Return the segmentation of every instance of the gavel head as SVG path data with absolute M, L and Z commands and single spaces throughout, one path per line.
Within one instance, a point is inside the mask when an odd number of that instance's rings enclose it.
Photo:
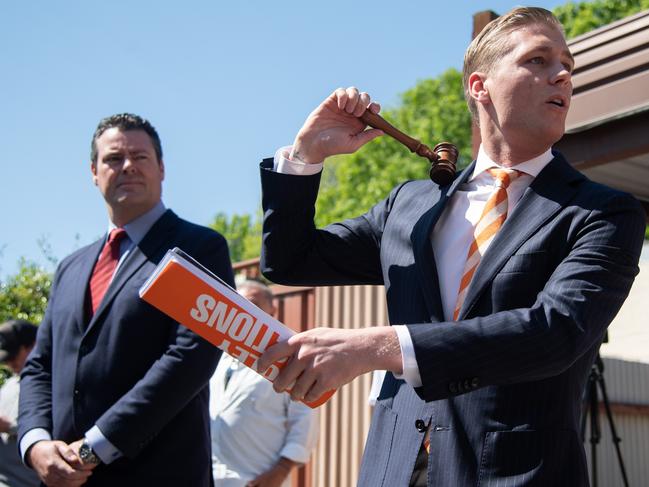
M 438 144 L 432 149 L 437 158 L 435 161 L 431 161 L 431 168 L 429 173 L 431 180 L 441 186 L 447 185 L 455 179 L 456 169 L 456 164 L 458 156 L 458 151 L 455 145 L 447 142 L 443 142 Z

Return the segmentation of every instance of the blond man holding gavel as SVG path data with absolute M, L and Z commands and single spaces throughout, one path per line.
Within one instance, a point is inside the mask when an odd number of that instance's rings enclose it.
M 579 486 L 588 484 L 585 457 L 578 430 L 582 390 L 605 331 L 625 299 L 636 275 L 646 215 L 633 197 L 592 182 L 577 171 L 551 146 L 562 137 L 571 97 L 574 62 L 557 19 L 542 8 L 517 8 L 490 23 L 470 44 L 464 62 L 464 86 L 468 105 L 479 126 L 482 142 L 477 159 L 448 184 L 439 185 L 428 180 L 404 182 L 363 216 L 318 229 L 312 224 L 322 162 L 331 155 L 353 152 L 381 134 L 358 119 L 365 111 L 380 112 L 368 94 L 353 88 L 336 90 L 310 114 L 292 145 L 261 164 L 265 219 L 262 270 L 271 281 L 293 285 L 384 284 L 392 326 L 347 330 L 319 328 L 302 333 L 269 349 L 260 360 L 261 369 L 284 356 L 290 360 L 273 385 L 282 391 L 294 381 L 293 398 L 310 400 L 371 370 L 388 370 L 378 397 L 357 485 L 370 487 L 497 485 L 520 486 Z

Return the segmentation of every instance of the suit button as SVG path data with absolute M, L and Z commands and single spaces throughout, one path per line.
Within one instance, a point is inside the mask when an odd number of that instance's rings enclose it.
M 74 395 L 77 396 L 79 396 L 80 392 L 78 389 L 75 389 L 74 391 Z
M 477 377 L 473 377 L 471 381 L 471 385 L 473 388 L 477 388 L 479 384 L 479 381 Z
M 466 379 L 463 384 L 464 391 L 465 390 L 470 390 L 468 389 L 472 388 L 472 384 L 470 380 L 468 379 Z
M 454 394 L 458 392 L 458 390 L 457 383 L 453 382 L 450 382 L 448 388 L 449 386 L 449 391 Z
M 426 425 L 424 421 L 420 419 L 419 419 L 415 421 L 415 426 L 417 430 L 417 431 L 421 433 L 426 431 Z

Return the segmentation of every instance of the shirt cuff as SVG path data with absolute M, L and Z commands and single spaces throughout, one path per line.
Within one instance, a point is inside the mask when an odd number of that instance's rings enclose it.
M 393 374 L 395 378 L 404 380 L 413 387 L 422 387 L 422 382 L 416 359 L 413 342 L 407 326 L 403 325 L 395 325 L 392 327 L 396 330 L 402 356 L 402 360 L 403 374 Z
M 274 157 L 274 171 L 282 174 L 306 176 L 317 174 L 322 171 L 324 163 L 310 164 L 305 163 L 297 159 L 292 160 L 288 159 L 292 146 L 285 146 L 277 150 Z
M 123 456 L 121 452 L 104 436 L 99 427 L 95 425 L 85 433 L 85 437 L 88 443 L 97 456 L 99 457 L 104 464 L 110 464 L 115 460 Z
M 368 397 L 368 403 L 371 407 L 375 406 L 381 390 L 387 371 L 383 370 L 374 370 L 372 373 L 371 388 Z
M 24 464 L 28 465 L 25 456 L 30 447 L 36 443 L 40 441 L 50 441 L 52 438 L 50 433 L 46 429 L 42 428 L 35 428 L 26 432 L 23 436 L 20 441 L 19 448 L 21 457 Z
M 280 457 L 284 457 L 297 463 L 304 464 L 308 462 L 310 455 L 310 450 L 304 446 L 296 443 L 287 443 L 282 449 L 280 453 Z

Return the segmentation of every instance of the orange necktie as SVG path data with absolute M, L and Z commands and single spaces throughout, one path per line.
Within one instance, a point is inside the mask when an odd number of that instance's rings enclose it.
M 506 190 L 510 183 L 520 175 L 520 171 L 495 168 L 486 170 L 495 178 L 496 188 L 487 201 L 480 218 L 474 230 L 474 239 L 469 249 L 467 259 L 458 294 L 457 302 L 455 307 L 453 319 L 457 321 L 461 307 L 465 299 L 468 287 L 481 259 L 487 248 L 506 219 L 508 210 L 508 199 Z M 430 429 L 428 429 L 424 438 L 423 445 L 427 453 L 430 453 Z
M 507 217 L 508 205 L 507 189 L 511 182 L 521 174 L 518 170 L 493 168 L 487 170 L 495 179 L 496 188 L 487 201 L 480 218 L 474 230 L 474 239 L 469 249 L 463 275 L 461 280 L 453 316 L 453 320 L 457 321 L 459 313 L 467 293 L 469 285 L 482 257 L 493 239 Z
M 96 263 L 90 281 L 90 289 L 92 313 L 94 315 L 101 302 L 110 283 L 119 259 L 120 242 L 126 235 L 126 231 L 121 228 L 116 228 L 111 231 Z

